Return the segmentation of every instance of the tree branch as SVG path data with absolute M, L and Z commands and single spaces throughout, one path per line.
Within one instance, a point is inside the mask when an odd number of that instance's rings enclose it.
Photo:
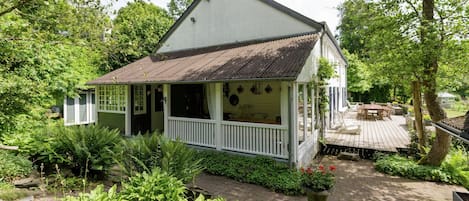
M 17 4 L 10 7 L 0 12 L 0 17 L 6 14 L 11 12 L 16 9 L 24 5 L 30 1 L 32 0 L 22 0 L 17 3 Z
M 416 14 L 417 18 L 421 18 L 419 17 L 420 15 L 420 13 L 411 1 L 410 3 L 410 0 L 405 0 L 406 3 L 410 5 L 415 14 Z

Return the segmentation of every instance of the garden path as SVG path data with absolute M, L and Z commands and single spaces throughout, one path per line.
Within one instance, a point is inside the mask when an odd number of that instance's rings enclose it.
M 416 201 L 452 201 L 452 191 L 466 191 L 463 187 L 432 182 L 428 182 L 406 179 L 400 177 L 385 175 L 374 170 L 373 162 L 366 160 L 356 161 L 358 162 L 338 160 L 332 156 L 327 156 L 322 159 L 322 164 L 327 165 L 333 165 L 337 166 L 337 170 L 336 174 L 337 180 L 333 194 L 328 201 L 358 201 L 381 200 L 393 201 L 397 200 Z M 206 190 L 215 195 L 220 195 L 228 200 L 253 201 L 280 200 L 307 201 L 306 197 L 302 196 L 286 196 L 282 194 L 273 192 L 265 188 L 256 185 L 241 183 L 224 177 L 202 174 L 197 179 L 196 184 Z

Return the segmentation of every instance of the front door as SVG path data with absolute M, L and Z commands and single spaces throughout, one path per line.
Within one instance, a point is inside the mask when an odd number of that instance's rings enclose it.
M 149 105 L 151 99 L 150 92 L 151 94 L 151 89 L 150 85 L 131 85 L 131 102 L 132 108 L 131 112 L 132 120 L 132 124 L 131 126 L 133 134 L 142 133 L 142 134 L 150 131 L 151 127 L 151 113 Z
M 164 130 L 164 112 L 163 114 L 164 109 L 163 86 L 161 85 L 152 85 L 151 90 L 151 128 L 154 132 L 156 130 L 163 132 Z

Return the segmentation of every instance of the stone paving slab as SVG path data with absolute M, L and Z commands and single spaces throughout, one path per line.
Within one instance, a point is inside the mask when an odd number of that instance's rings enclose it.
M 443 184 L 439 183 L 418 181 L 383 174 L 374 170 L 373 162 L 367 160 L 353 161 L 347 161 L 337 160 L 336 157 L 328 156 L 322 159 L 322 164 L 329 165 L 335 165 L 337 168 L 336 177 L 337 181 L 332 195 L 328 201 L 452 201 L 452 191 L 460 191 L 467 192 L 467 190 L 460 186 Z M 282 194 L 273 192 L 263 187 L 255 185 L 238 182 L 224 177 L 202 174 L 196 179 L 196 184 L 214 195 L 219 195 L 225 198 L 229 201 L 235 200 L 244 201 L 258 201 L 275 200 L 284 201 L 288 200 L 297 201 L 307 201 L 306 197 L 302 196 L 286 196 Z

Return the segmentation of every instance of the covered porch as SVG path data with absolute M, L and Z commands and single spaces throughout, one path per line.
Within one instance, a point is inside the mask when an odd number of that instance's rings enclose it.
M 211 149 L 247 154 L 268 156 L 297 165 L 307 164 L 318 151 L 319 126 L 323 125 L 316 116 L 315 91 L 311 84 L 312 74 L 317 67 L 316 63 L 319 50 L 314 50 L 318 35 L 313 34 L 235 47 L 232 46 L 178 52 L 149 56 L 116 70 L 88 83 L 97 86 L 97 120 L 98 124 L 120 129 L 127 136 L 141 132 L 160 130 L 170 139 L 179 139 L 188 144 Z

